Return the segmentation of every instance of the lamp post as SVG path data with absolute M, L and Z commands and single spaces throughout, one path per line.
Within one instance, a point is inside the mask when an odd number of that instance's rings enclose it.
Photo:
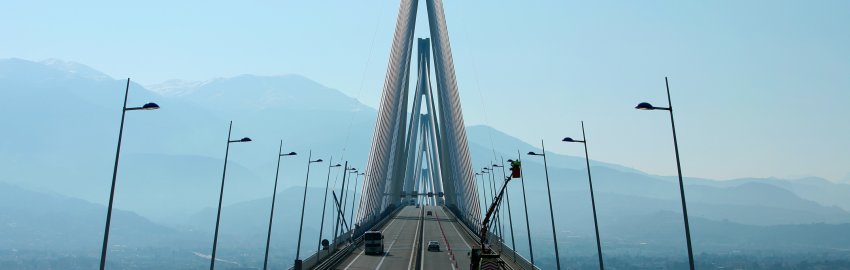
M 214 237 L 212 252 L 211 257 L 210 270 L 214 269 L 216 253 L 217 249 L 217 241 L 219 229 L 223 196 L 227 164 L 228 157 L 229 153 L 229 147 L 231 143 L 246 142 L 252 141 L 250 138 L 246 137 L 236 140 L 231 140 L 232 121 L 230 121 L 225 155 L 223 169 L 218 206 Z
M 339 164 L 334 164 L 336 165 L 329 165 L 326 183 L 326 188 L 323 201 L 323 205 L 322 216 L 320 224 L 319 242 L 318 245 L 317 250 L 317 254 L 320 254 L 322 244 L 323 228 L 325 217 L 327 201 L 327 196 L 329 188 L 329 181 L 332 167 L 333 168 L 340 167 L 343 165 Z M 332 156 L 331 158 L 328 164 L 332 164 Z
M 586 163 L 590 193 L 591 198 L 596 240 L 597 248 L 598 258 L 600 269 L 604 269 L 603 258 L 601 247 L 601 243 L 598 224 L 597 215 L 595 204 L 595 199 L 593 187 L 592 182 L 588 151 L 587 148 L 586 136 L 583 121 L 581 122 L 582 130 L 582 140 L 575 140 L 569 137 L 564 138 L 562 141 L 567 142 L 571 142 L 582 143 L 585 151 Z
M 335 217 L 334 233 L 334 237 L 333 239 L 336 247 L 337 239 L 340 233 L 338 232 L 342 229 L 341 226 L 341 220 L 340 213 L 343 213 L 342 209 L 346 208 L 340 208 L 340 206 L 343 206 L 345 201 L 340 201 L 339 206 L 335 203 L 333 205 L 337 209 Z M 340 198 L 345 191 L 346 181 L 347 181 L 347 177 L 351 171 L 356 171 L 357 169 L 352 167 L 352 168 L 347 167 L 348 163 L 346 160 L 344 167 L 343 178 L 340 188 L 341 193 L 340 194 Z
M 482 170 L 480 173 L 480 174 L 482 178 L 482 184 L 484 195 L 485 206 L 485 210 L 486 212 L 488 208 L 489 209 L 490 204 L 488 200 L 487 191 L 486 178 L 485 174 L 490 174 L 487 172 Z
M 552 205 L 550 184 L 549 180 L 548 171 L 548 165 L 546 160 L 545 147 L 541 139 L 542 152 L 544 153 L 538 154 L 534 152 L 529 152 L 528 155 L 537 156 L 542 156 L 544 160 L 544 168 L 546 177 L 547 189 L 548 201 L 549 199 L 550 216 L 552 224 L 553 238 L 555 250 L 556 264 L 558 269 L 560 270 L 560 263 L 557 236 L 555 228 L 555 224 L 553 210 Z
M 501 202 L 496 208 L 496 215 L 498 227 L 500 241 L 504 244 L 504 227 L 502 207 Z M 496 190 L 500 188 L 496 181 L 497 177 L 495 174 L 495 170 L 491 167 L 487 167 L 491 173 L 491 178 L 490 176 L 492 186 L 493 196 L 495 198 L 497 193 Z
M 286 153 L 287 154 L 282 153 L 282 139 L 280 143 L 276 170 L 271 207 L 270 213 L 269 226 L 267 236 L 267 241 L 265 249 L 264 261 L 263 270 L 268 269 L 268 257 L 270 244 L 271 230 L 272 232 L 273 217 L 276 198 L 276 193 L 278 181 L 279 171 L 280 171 L 279 167 L 280 165 L 281 157 L 288 156 L 294 156 L 298 154 L 294 152 Z
M 520 181 L 522 189 L 523 200 L 524 210 L 526 225 L 527 237 L 529 249 L 530 261 L 533 267 L 534 265 L 533 247 L 532 243 L 530 231 L 531 230 L 529 221 L 528 212 L 527 199 L 525 187 L 524 182 L 525 177 L 522 173 L 522 166 L 519 167 L 521 178 L 520 176 Z M 517 161 L 521 163 L 521 156 L 519 150 L 517 150 L 518 157 Z M 506 160 L 510 163 L 513 163 L 513 160 L 510 159 Z
M 501 242 L 503 242 L 502 227 L 501 229 L 500 207 L 498 204 L 494 210 L 494 221 L 493 225 L 495 229 L 496 234 Z M 496 192 L 495 194 L 496 187 L 494 178 L 495 173 L 488 167 L 483 167 L 483 171 L 486 171 L 489 175 L 489 180 L 491 187 L 490 192 L 491 190 L 491 195 L 495 203 Z
M 348 171 L 348 178 L 349 180 L 345 188 L 344 192 L 345 193 L 341 195 L 342 198 L 341 202 L 344 204 L 342 204 L 343 208 L 342 210 L 343 214 L 348 207 L 347 200 L 348 191 L 349 192 L 353 192 L 351 188 L 350 190 L 350 185 L 357 179 L 352 179 L 351 176 L 352 174 L 356 176 L 357 176 L 359 172 L 357 169 L 351 168 L 355 170 Z
M 345 188 L 343 192 L 343 194 L 341 194 L 341 200 L 342 207 L 340 212 L 342 213 L 343 217 L 344 220 L 345 218 L 345 211 L 348 207 L 347 200 L 347 196 L 351 189 L 350 188 L 351 183 L 354 182 L 351 178 L 352 173 L 356 176 L 358 172 L 355 168 L 350 168 L 354 170 L 348 172 L 348 182 L 345 186 Z M 349 231 L 350 229 L 351 221 L 349 220 L 346 222 L 349 226 Z
M 481 198 L 483 198 L 484 205 L 483 203 L 483 206 L 485 208 L 480 210 L 482 211 L 487 211 L 485 210 L 489 207 L 487 203 L 486 189 L 484 189 L 483 182 L 482 180 L 482 187 Z M 482 176 L 483 178 L 483 174 L 478 172 L 475 173 L 476 179 L 476 183 L 478 179 L 478 176 Z
M 355 170 L 355 180 L 354 178 L 355 185 L 353 190 L 352 188 L 352 203 L 350 209 L 349 222 L 349 241 L 353 241 L 354 230 L 358 228 L 355 227 L 353 212 L 354 212 L 355 204 L 357 196 L 357 191 L 358 180 L 360 175 L 365 175 L 365 173 L 359 173 Z
M 505 192 L 505 196 L 507 207 L 510 235 L 511 239 L 512 249 L 514 252 L 514 257 L 513 255 L 514 262 L 516 259 L 516 250 L 514 234 L 513 227 L 511 210 L 511 206 L 509 198 L 509 192 L 506 188 Z M 497 168 L 501 168 L 503 172 L 503 179 L 507 178 L 506 172 L 503 165 L 493 164 L 492 167 Z M 502 164 L 504 164 L 504 161 L 502 157 Z
M 155 103 L 147 103 L 140 107 L 135 107 L 127 108 L 127 102 L 130 80 L 128 77 L 125 89 L 125 96 L 123 105 L 118 138 L 116 154 L 113 171 L 109 200 L 102 247 L 102 252 L 100 260 L 100 268 L 101 270 L 105 269 L 106 256 L 107 252 L 109 232 L 111 224 L 111 219 L 115 187 L 117 178 L 117 174 L 123 131 L 125 117 L 126 111 L 139 110 L 153 110 L 161 108 Z
M 302 262 L 300 259 L 300 248 L 303 230 L 303 226 L 304 212 L 306 204 L 307 186 L 309 182 L 309 178 L 310 166 L 312 163 L 316 163 L 324 161 L 322 159 L 312 160 L 312 151 L 310 150 L 308 157 L 307 171 L 305 179 L 305 185 L 302 203 L 302 208 L 300 221 L 298 238 L 296 252 L 296 257 L 294 265 L 296 270 L 300 270 L 302 266 Z
M 668 100 L 668 107 L 656 107 L 646 102 L 639 103 L 635 108 L 639 110 L 664 110 L 668 111 L 670 116 L 674 147 L 675 152 L 678 176 L 679 186 L 683 215 L 686 236 L 687 248 L 689 260 L 689 265 L 691 270 L 695 268 L 689 224 L 683 181 L 677 139 L 670 93 L 668 78 L 665 76 L 665 84 Z
M 352 191 L 352 197 L 353 195 L 351 207 L 350 209 L 349 222 L 352 226 L 354 225 L 353 214 L 354 209 L 356 200 L 358 180 L 360 175 L 365 175 L 365 173 L 359 173 L 355 174 L 355 186 L 353 190 Z

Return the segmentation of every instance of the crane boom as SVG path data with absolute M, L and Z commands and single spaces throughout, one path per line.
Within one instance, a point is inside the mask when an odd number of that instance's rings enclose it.
M 504 182 L 498 194 L 494 199 L 491 205 L 490 205 L 482 223 L 482 226 L 480 232 L 480 242 L 482 247 L 485 251 L 489 251 L 489 245 L 487 244 L 487 240 L 488 226 L 493 213 L 500 203 L 507 186 L 508 182 L 510 181 L 511 177 L 506 177 Z

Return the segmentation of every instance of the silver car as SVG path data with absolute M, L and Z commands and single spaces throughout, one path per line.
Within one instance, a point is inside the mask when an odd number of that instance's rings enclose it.
M 429 251 L 435 251 L 439 252 L 440 250 L 440 246 L 438 241 L 429 241 L 427 249 Z

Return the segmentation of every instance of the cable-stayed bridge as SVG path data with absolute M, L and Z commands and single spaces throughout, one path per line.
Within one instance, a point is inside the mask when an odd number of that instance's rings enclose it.
M 494 183 L 489 193 L 484 192 L 483 200 L 479 199 L 479 191 L 476 186 L 476 174 L 472 167 L 442 0 L 424 0 L 430 37 L 414 37 L 419 0 L 401 0 L 387 71 L 360 197 L 357 213 L 351 222 L 343 218 L 335 225 L 334 240 L 324 243 L 324 249 L 302 260 L 296 259 L 294 269 L 479 269 L 533 269 L 532 264 L 503 244 L 502 226 L 494 225 L 499 223 L 498 207 L 501 196 L 496 190 L 507 182 Z M 382 231 L 383 252 L 369 255 L 363 243 L 366 232 Z M 491 216 L 495 221 L 485 228 L 481 225 L 488 221 Z

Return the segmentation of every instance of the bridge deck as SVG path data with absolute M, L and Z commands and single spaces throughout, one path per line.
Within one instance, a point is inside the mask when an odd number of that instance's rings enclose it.
M 355 250 L 351 255 L 338 265 L 336 269 L 462 269 L 467 269 L 469 264 L 468 254 L 474 241 L 469 234 L 465 232 L 459 223 L 441 207 L 433 206 L 425 206 L 418 208 L 411 206 L 406 206 L 382 229 L 385 237 L 384 242 L 386 253 L 382 255 L 365 255 L 362 246 Z M 428 241 L 438 241 L 440 245 L 440 251 L 427 251 L 427 245 Z M 422 254 L 421 259 L 417 268 L 416 254 Z M 420 230 L 422 234 L 422 244 L 418 241 Z M 431 211 L 433 215 L 427 215 L 427 211 Z M 423 220 L 420 226 L 419 219 Z

